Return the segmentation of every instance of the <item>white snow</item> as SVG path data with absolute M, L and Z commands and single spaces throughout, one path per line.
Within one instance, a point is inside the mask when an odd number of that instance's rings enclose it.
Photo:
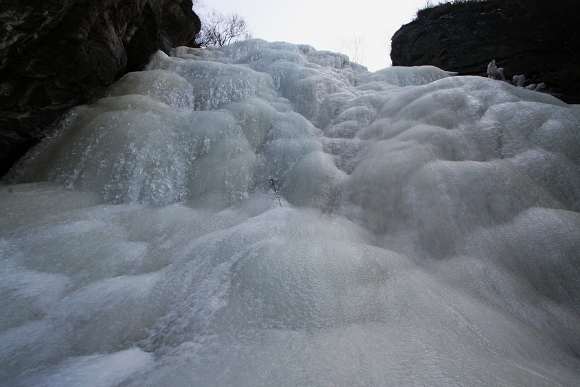
M 573 386 L 580 378 L 580 110 L 547 95 L 481 77 L 457 77 L 433 67 L 384 69 L 373 74 L 339 54 L 317 51 L 311 47 L 251 40 L 220 49 L 176 48 L 173 56 L 157 53 L 146 71 L 129 74 L 110 88 L 105 99 L 73 110 L 58 133 L 31 151 L 0 187 L 0 380 L 1 386 L 124 386 L 442 386 Z M 270 179 L 278 181 L 282 207 L 272 189 Z

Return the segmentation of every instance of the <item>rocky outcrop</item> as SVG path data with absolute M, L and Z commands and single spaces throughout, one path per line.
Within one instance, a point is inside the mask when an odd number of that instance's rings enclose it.
M 192 10 L 192 0 L 0 0 L 0 177 L 27 150 L 44 136 L 49 128 L 71 107 L 88 101 L 97 96 L 109 85 L 125 73 L 142 68 L 157 49 L 167 50 L 173 46 L 190 44 L 200 29 L 200 20 Z
M 508 80 L 514 75 L 525 74 L 531 84 L 544 82 L 551 93 L 570 103 L 580 103 L 580 35 L 576 31 L 580 22 L 580 3 L 574 0 L 557 0 L 548 2 L 544 0 L 492 0 L 484 1 L 460 2 L 445 4 L 420 11 L 415 21 L 404 26 L 393 36 L 391 57 L 393 64 L 401 66 L 432 65 L 464 75 L 485 75 L 488 63 L 494 59 L 504 68 Z

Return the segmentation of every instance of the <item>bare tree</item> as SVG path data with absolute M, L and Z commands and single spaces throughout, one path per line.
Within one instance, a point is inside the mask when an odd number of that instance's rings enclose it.
M 342 39 L 341 42 L 342 49 L 349 57 L 352 62 L 359 63 L 363 62 L 365 58 L 365 42 L 363 37 L 355 34 L 352 38 L 348 39 Z
M 222 14 L 216 11 L 212 11 L 207 15 L 202 23 L 202 28 L 196 40 L 197 44 L 202 47 L 222 47 L 230 44 L 236 41 L 246 39 L 250 37 L 246 21 L 239 15 L 235 14 L 227 15 Z

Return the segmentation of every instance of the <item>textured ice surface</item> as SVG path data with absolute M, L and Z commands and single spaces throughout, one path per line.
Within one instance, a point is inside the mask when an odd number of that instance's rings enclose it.
M 312 47 L 253 40 L 214 50 L 176 48 L 173 56 L 157 53 L 146 71 L 128 74 L 110 89 L 106 97 L 92 105 L 75 108 L 56 135 L 36 147 L 0 187 L 0 385 L 4 386 L 101 386 L 105 387 L 188 386 L 575 386 L 580 379 L 580 109 L 545 95 L 482 77 L 457 77 L 436 68 L 390 68 L 371 74 L 342 55 L 316 51 Z M 272 188 L 271 178 L 280 194 L 281 207 Z

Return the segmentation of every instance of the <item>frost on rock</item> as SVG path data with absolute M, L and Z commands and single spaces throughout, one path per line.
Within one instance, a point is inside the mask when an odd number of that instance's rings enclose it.
M 504 73 L 504 68 L 501 68 L 497 66 L 496 61 L 495 59 L 488 64 L 487 68 L 487 72 L 488 78 L 496 80 L 500 80 L 505 81 L 506 79 Z
M 488 78 L 501 81 L 507 82 L 517 87 L 525 88 L 529 90 L 541 92 L 546 92 L 547 88 L 546 84 L 542 82 L 540 83 L 528 83 L 528 80 L 524 74 L 517 74 L 512 77 L 511 81 L 507 80 L 504 73 L 504 69 L 498 67 L 495 60 L 493 60 L 488 64 L 487 71 Z
M 105 99 L 73 110 L 57 134 L 33 149 L 0 186 L 0 382 L 7 386 L 350 386 L 465 386 L 574 386 L 580 378 L 580 110 L 550 96 L 481 77 L 457 77 L 434 67 L 388 68 L 372 74 L 343 55 L 317 51 L 313 47 L 251 40 L 218 49 L 175 48 L 172 57 L 158 52 L 146 70 L 127 75 L 110 88 Z

